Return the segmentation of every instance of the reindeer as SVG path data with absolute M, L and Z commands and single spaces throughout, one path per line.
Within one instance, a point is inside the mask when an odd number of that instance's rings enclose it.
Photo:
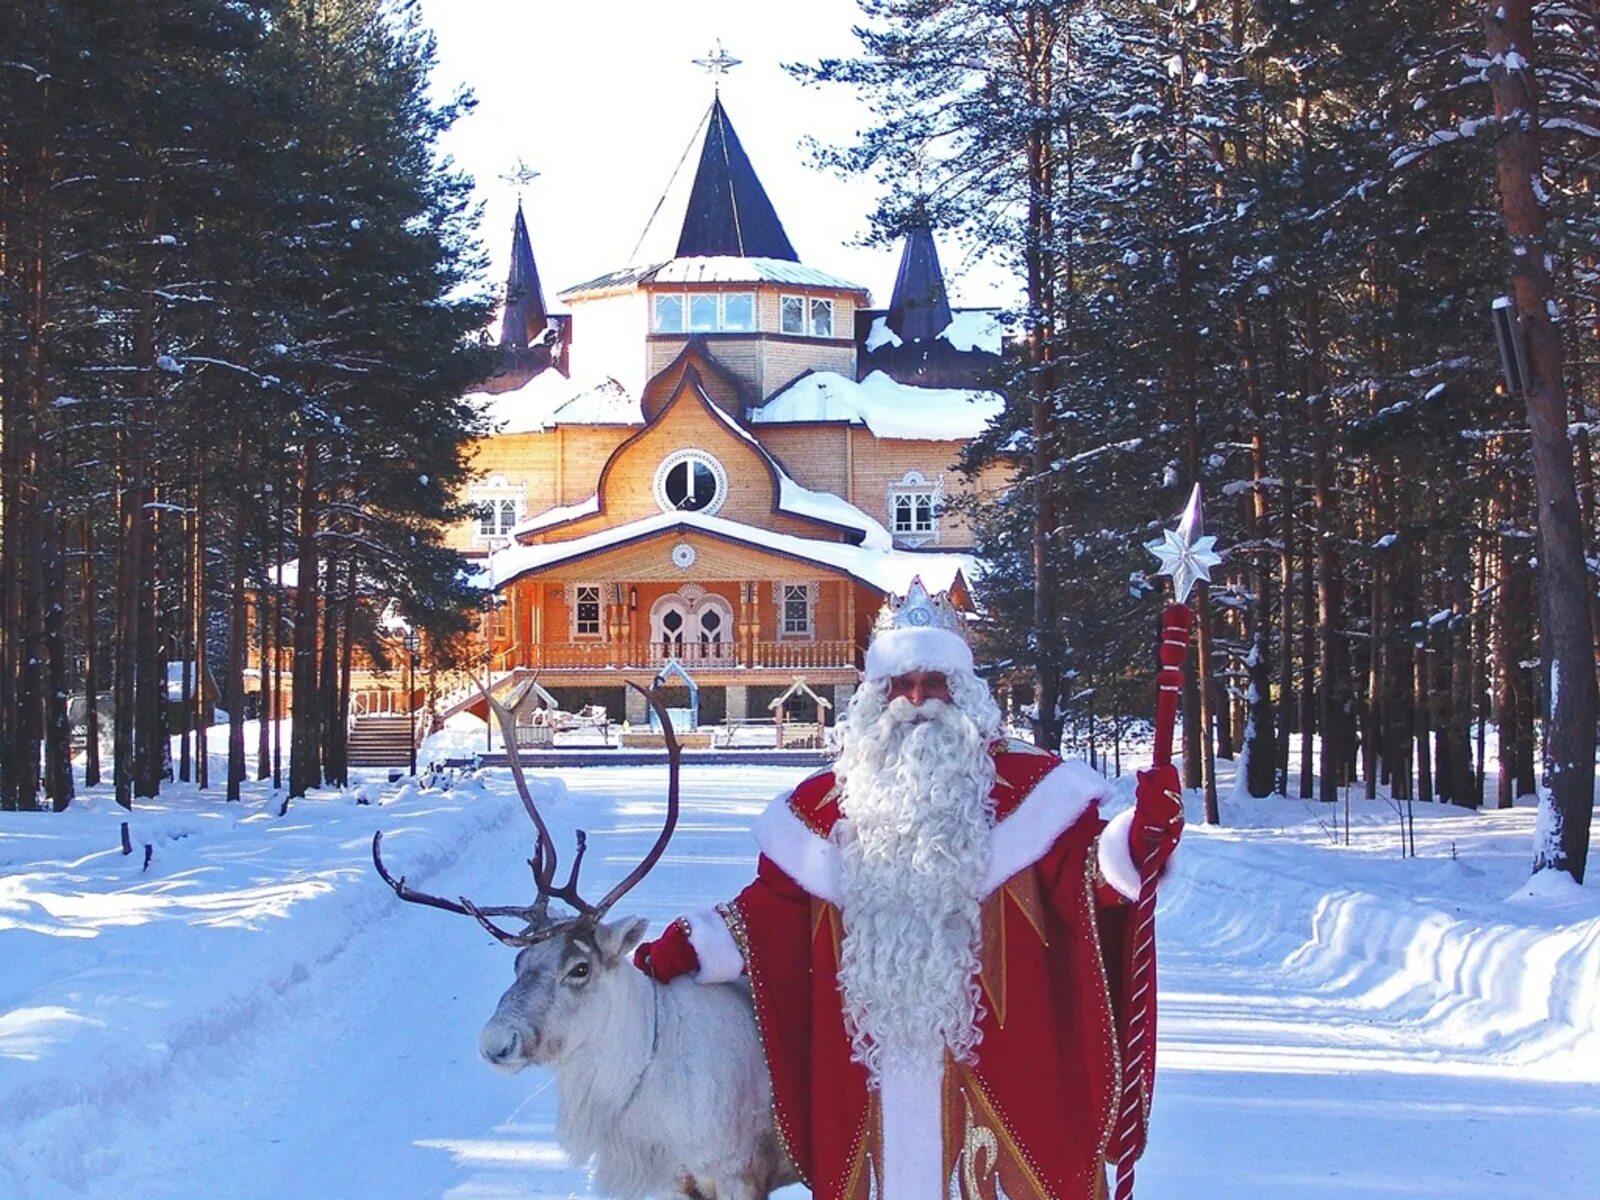
M 501 727 L 514 781 L 537 836 L 531 867 L 537 896 L 531 906 L 480 906 L 465 898 L 453 901 L 417 891 L 389 873 L 381 858 L 381 831 L 374 834 L 372 852 L 377 871 L 401 899 L 473 917 L 503 944 L 518 948 L 514 979 L 479 1037 L 480 1054 L 493 1068 L 510 1075 L 533 1063 L 553 1072 L 558 1088 L 558 1140 L 575 1163 L 592 1163 L 593 1184 L 603 1194 L 626 1199 L 674 1194 L 699 1200 L 764 1200 L 773 1189 L 799 1180 L 782 1148 L 774 1123 L 772 1092 L 748 987 L 740 984 L 701 985 L 685 977 L 663 986 L 632 967 L 630 957 L 648 925 L 643 918 L 604 919 L 611 907 L 655 866 L 673 833 L 678 817 L 681 748 L 658 695 L 629 683 L 646 698 L 662 723 L 670 762 L 665 825 L 643 860 L 597 904 L 583 900 L 576 885 L 587 842 L 582 830 L 567 882 L 556 885 L 557 854 L 547 826 L 533 801 L 517 751 L 512 715 L 484 692 Z M 551 899 L 563 901 L 576 915 L 557 918 L 547 911 Z M 525 928 L 514 934 L 495 922 L 502 917 L 520 918 Z

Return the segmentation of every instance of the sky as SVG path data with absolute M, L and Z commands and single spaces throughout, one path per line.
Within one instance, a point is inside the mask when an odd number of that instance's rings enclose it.
M 868 286 L 877 305 L 887 304 L 898 262 L 898 249 L 860 247 L 877 194 L 870 179 L 844 180 L 812 163 L 803 141 L 845 144 L 872 119 L 866 106 L 842 85 L 806 86 L 790 77 L 783 64 L 857 52 L 852 26 L 861 17 L 854 0 L 811 0 L 799 7 L 724 0 L 666 3 L 613 0 L 560 4 L 539 0 L 423 0 L 423 15 L 437 36 L 439 59 L 434 85 L 443 93 L 470 87 L 479 104 L 448 136 L 443 147 L 475 178 L 484 209 L 482 233 L 496 285 L 504 284 L 518 187 L 503 179 L 520 159 L 541 175 L 521 191 L 535 255 L 549 300 L 565 287 L 631 264 L 641 232 L 687 150 L 679 186 L 693 173 L 699 146 L 690 142 L 713 97 L 712 79 L 692 60 L 713 54 L 717 43 L 742 62 L 721 81 L 724 105 L 803 262 Z M 949 238 L 941 239 L 941 255 L 954 301 L 981 305 L 1007 302 L 997 273 L 979 264 L 967 279 L 961 252 Z

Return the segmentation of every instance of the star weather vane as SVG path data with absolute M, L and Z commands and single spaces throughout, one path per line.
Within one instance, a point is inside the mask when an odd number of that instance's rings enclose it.
M 708 53 L 707 57 L 691 60 L 693 64 L 702 67 L 714 78 L 714 88 L 720 90 L 720 78 L 729 73 L 733 67 L 740 65 L 742 61 L 730 55 L 725 51 L 719 37 L 716 41 L 715 54 Z
M 1176 602 L 1181 604 L 1186 602 L 1195 584 L 1202 580 L 1209 582 L 1211 569 L 1221 563 L 1222 559 L 1214 550 L 1216 538 L 1202 535 L 1203 517 L 1200 485 L 1196 483 L 1176 530 L 1165 530 L 1160 538 L 1148 542 L 1145 547 L 1161 561 L 1158 573 L 1172 576 Z
M 522 190 L 529 185 L 532 181 L 540 176 L 540 172 L 529 167 L 522 158 L 518 157 L 512 169 L 499 177 L 504 181 L 516 187 L 520 203 Z

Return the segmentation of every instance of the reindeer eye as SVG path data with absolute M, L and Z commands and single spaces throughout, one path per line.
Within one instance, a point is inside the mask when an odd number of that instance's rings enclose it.
M 590 973 L 590 966 L 588 962 L 583 961 L 579 961 L 572 966 L 568 973 L 568 979 L 581 980 L 587 978 Z

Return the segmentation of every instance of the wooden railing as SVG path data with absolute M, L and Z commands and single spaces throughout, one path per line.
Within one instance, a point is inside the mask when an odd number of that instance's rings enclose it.
M 789 641 L 755 642 L 755 659 L 759 666 L 786 669 L 809 668 L 852 668 L 858 665 L 855 644 L 849 641 Z
M 735 644 L 646 642 L 642 643 L 576 642 L 511 647 L 495 656 L 496 671 L 528 666 L 548 671 L 601 671 L 610 669 L 655 670 L 674 657 L 690 671 L 742 667 L 794 670 L 799 669 L 837 669 L 857 667 L 859 660 L 857 648 L 851 641 L 755 641 L 753 658 Z

